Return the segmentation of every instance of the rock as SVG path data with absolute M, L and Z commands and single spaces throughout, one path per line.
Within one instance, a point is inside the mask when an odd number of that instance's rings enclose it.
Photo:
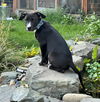
M 56 99 L 57 98 L 47 97 L 45 95 L 44 100 L 44 102 L 63 102 L 63 101 Z
M 34 90 L 30 89 L 30 91 L 27 97 L 32 97 L 30 98 L 34 101 L 32 102 L 44 102 L 44 96 L 38 92 Z
M 19 87 L 14 90 L 12 95 L 10 101 L 20 101 L 27 97 L 29 93 L 29 89 L 27 88 Z
M 17 72 L 13 71 L 9 72 L 5 72 L 1 73 L 0 79 L 0 83 L 1 85 L 8 84 L 11 82 L 9 81 L 16 79 L 16 78 L 18 74 Z
M 80 102 L 80 100 L 82 100 L 84 98 L 91 98 L 91 96 L 84 94 L 78 94 L 68 93 L 70 94 L 65 94 L 63 97 L 63 101 L 66 102 Z M 84 100 L 84 102 L 85 102 L 85 101 Z
M 66 93 L 78 93 L 79 89 L 79 84 L 78 75 L 71 71 L 66 71 L 66 73 L 61 73 L 51 70 L 47 67 L 39 66 L 38 64 L 40 61 L 40 56 L 37 56 L 33 58 L 32 57 L 33 65 L 30 66 L 26 74 L 26 80 L 31 88 L 34 90 L 39 92 L 45 95 L 50 96 L 56 98 L 62 98 L 60 97 Z
M 83 58 L 78 56 L 73 55 L 72 57 L 73 59 L 74 64 L 82 70 L 83 68 L 84 63 L 83 62 Z
M 51 98 L 53 97 L 43 95 L 38 92 L 35 91 L 31 89 L 30 90 L 28 97 L 32 97 L 30 98 L 34 100 L 33 102 L 62 102 L 62 101 L 55 98 Z
M 9 86 L 10 84 L 10 86 L 15 85 L 15 80 L 12 79 L 10 82 Z
M 18 102 L 34 102 L 33 99 L 29 98 L 25 98 L 27 99 L 24 99 Z
M 0 75 L 0 85 L 2 85 L 2 84 L 5 79 L 5 77 L 1 77 Z
M 15 79 L 18 73 L 14 71 L 10 71 L 12 72 L 5 72 L 1 73 L 1 77 L 8 77 L 10 79 Z
M 0 102 L 10 102 L 10 97 L 11 97 L 14 90 L 15 90 L 15 86 L 12 86 L 4 85 L 0 87 Z
M 27 68 L 31 65 L 33 64 L 28 62 L 24 64 L 24 65 L 22 66 Z
M 66 40 L 66 42 L 68 45 L 69 46 L 73 46 L 77 43 L 73 40 Z
M 91 58 L 92 53 L 92 49 L 96 46 L 93 44 L 91 44 L 87 42 L 83 42 L 83 43 L 76 45 L 73 47 L 72 52 L 73 54 L 84 58 Z
M 79 41 L 77 42 L 78 46 L 79 44 L 83 44 L 85 42 L 83 41 Z
M 100 99 L 96 98 L 85 98 L 80 101 L 81 102 L 100 102 Z
M 44 96 L 37 92 L 31 89 L 26 88 L 22 87 L 17 87 L 19 88 L 16 88 L 12 95 L 11 100 L 11 101 L 15 101 L 14 102 L 16 101 L 21 102 L 44 102 Z
M 58 100 L 58 99 L 46 96 L 44 96 L 43 99 L 37 100 L 38 101 L 34 100 L 31 96 L 31 99 L 30 97 L 22 100 L 19 102 L 62 102 L 64 101 Z
M 94 39 L 92 42 L 92 43 L 100 46 L 100 38 L 96 38 L 98 39 Z

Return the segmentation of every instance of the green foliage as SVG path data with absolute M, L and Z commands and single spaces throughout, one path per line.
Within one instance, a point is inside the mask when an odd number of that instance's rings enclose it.
M 92 55 L 92 59 L 93 61 L 97 61 L 98 55 L 98 46 L 96 46 L 93 48 Z
M 5 21 L 1 21 L 0 24 L 0 72 L 8 70 L 12 70 L 13 67 L 14 69 L 16 65 L 19 64 L 19 61 L 22 62 L 21 56 L 18 54 L 17 55 L 15 49 L 11 46 L 11 42 L 7 39 L 9 39 L 9 37 L 11 26 L 10 22 Z
M 85 79 L 84 77 L 85 81 L 84 80 L 85 87 L 89 90 L 87 91 L 91 93 L 93 97 L 100 97 L 98 95 L 100 92 L 100 83 L 99 85 L 100 81 L 100 63 L 95 61 L 91 63 L 87 63 L 85 67 L 86 67 Z
M 73 16 L 66 14 L 67 15 L 63 15 L 63 20 L 60 22 L 63 24 L 75 24 L 76 22 L 75 23 L 75 18 Z
M 100 92 L 100 83 L 99 85 L 100 81 L 100 63 L 98 58 L 97 60 L 98 50 L 98 46 L 96 46 L 93 48 L 92 55 L 92 59 L 84 59 L 85 69 L 86 69 L 85 78 L 85 83 L 84 81 L 86 88 L 87 88 L 89 92 L 91 92 L 94 97 L 98 97 L 97 94 L 98 93 Z
M 100 19 L 94 14 L 90 16 L 86 16 L 84 20 L 85 25 L 87 25 L 87 29 L 86 29 L 85 33 L 95 34 L 99 35 L 100 33 Z
M 0 71 L 4 69 L 2 68 L 7 68 L 5 64 L 1 61 L 3 61 L 3 59 L 5 59 L 7 54 L 12 51 L 11 50 L 9 47 L 8 37 L 9 35 L 9 25 L 6 24 L 6 22 L 2 21 L 0 23 Z
M 86 64 L 90 62 L 91 60 L 92 59 L 84 58 L 83 62 L 85 63 L 83 64 Z
M 95 81 L 100 80 L 100 63 L 98 62 L 95 62 L 91 63 L 92 64 L 88 63 L 86 64 L 86 68 L 89 78 L 95 82 Z
M 90 24 L 92 22 L 97 21 L 97 16 L 94 14 L 93 14 L 90 16 L 88 15 L 85 17 L 83 22 L 86 24 Z
M 55 23 L 66 24 L 75 24 L 76 23 L 76 19 L 71 15 L 69 14 L 65 14 L 63 10 L 64 9 L 60 9 L 56 10 L 52 10 L 54 11 L 48 10 L 44 11 L 45 15 L 47 16 L 46 19 L 48 21 L 51 23 Z
M 46 19 L 48 22 L 52 23 L 56 22 L 54 23 L 61 23 L 61 22 L 63 19 L 63 10 L 62 9 L 59 9 L 55 10 L 46 10 L 42 12 L 47 16 Z
M 100 34 L 100 20 L 98 20 L 93 22 L 92 22 L 89 24 L 87 29 L 86 32 L 88 32 L 92 34 Z

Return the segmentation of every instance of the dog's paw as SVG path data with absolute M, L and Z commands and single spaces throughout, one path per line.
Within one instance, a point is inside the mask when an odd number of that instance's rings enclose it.
M 49 63 L 44 62 L 40 62 L 39 64 L 40 66 L 44 66 L 48 64 Z
M 49 69 L 54 70 L 56 69 L 51 65 L 50 64 Z

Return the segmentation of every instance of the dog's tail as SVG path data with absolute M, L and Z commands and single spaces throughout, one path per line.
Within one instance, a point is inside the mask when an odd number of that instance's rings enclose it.
M 83 82 L 82 76 L 81 75 L 81 71 L 80 73 L 76 67 L 73 62 L 70 64 L 70 66 L 73 70 L 74 72 L 78 74 L 78 75 L 82 88 L 84 91 L 85 93 L 85 88 Z

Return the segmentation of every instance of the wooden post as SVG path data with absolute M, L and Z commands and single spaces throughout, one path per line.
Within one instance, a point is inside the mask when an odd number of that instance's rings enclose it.
M 17 1 L 17 9 L 20 9 L 20 0 L 16 0 Z M 14 3 L 15 0 L 13 1 Z
M 34 0 L 34 10 L 37 10 L 37 1 L 39 0 Z
M 59 6 L 59 0 L 55 0 L 55 8 L 56 10 Z
M 18 7 L 18 0 L 13 0 L 13 12 L 15 12 Z
M 28 0 L 26 0 L 26 8 L 29 9 L 29 5 L 30 1 Z
M 81 7 L 82 9 L 85 13 L 86 15 L 88 11 L 88 0 L 82 0 L 82 6 Z

